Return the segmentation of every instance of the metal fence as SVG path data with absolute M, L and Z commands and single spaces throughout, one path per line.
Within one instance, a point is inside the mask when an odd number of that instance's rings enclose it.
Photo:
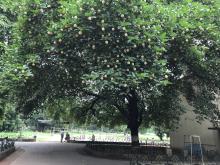
M 195 164 L 200 165 L 205 165 L 205 164 L 210 165 L 220 165 L 220 157 L 217 153 L 213 153 L 207 152 L 205 155 L 204 164 L 203 163 L 199 154 L 195 154 L 192 158 L 192 161 L 189 152 L 188 155 L 184 155 L 184 152 L 180 153 L 172 153 L 172 150 L 168 148 L 165 154 L 163 153 L 159 153 L 155 150 L 149 150 L 146 152 L 145 153 L 141 152 L 139 148 L 138 147 L 132 149 L 129 157 L 130 159 L 130 165 L 141 165 L 160 164 L 167 164 L 174 165 L 172 164 L 184 165 Z

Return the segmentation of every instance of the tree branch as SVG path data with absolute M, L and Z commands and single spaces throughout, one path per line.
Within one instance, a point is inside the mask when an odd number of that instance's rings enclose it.
M 128 115 L 126 111 L 123 109 L 125 108 L 123 108 L 119 105 L 116 103 L 114 105 L 124 117 L 127 123 L 128 121 Z

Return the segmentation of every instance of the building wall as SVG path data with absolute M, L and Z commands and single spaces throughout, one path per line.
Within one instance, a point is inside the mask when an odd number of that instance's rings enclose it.
M 207 128 L 213 128 L 213 124 L 207 120 L 204 121 L 200 123 L 196 122 L 196 116 L 193 112 L 193 107 L 187 104 L 186 100 L 183 97 L 183 105 L 188 109 L 187 113 L 186 113 L 181 117 L 180 124 L 179 128 L 173 132 L 171 132 L 170 140 L 171 146 L 172 148 L 183 149 L 184 147 L 184 137 L 185 135 L 185 140 L 189 142 L 189 135 L 195 135 L 200 136 L 202 144 L 212 145 L 214 146 L 207 146 L 207 148 L 208 150 L 217 149 L 220 154 L 220 130 L 212 130 Z
M 217 143 L 217 150 L 220 155 L 220 129 L 218 132 L 217 141 L 216 139 Z

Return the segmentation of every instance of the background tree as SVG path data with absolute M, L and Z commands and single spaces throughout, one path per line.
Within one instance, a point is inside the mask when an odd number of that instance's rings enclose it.
M 25 80 L 25 77 L 27 77 L 31 74 L 22 61 L 17 58 L 15 58 L 15 54 L 16 48 L 11 46 L 13 42 L 13 28 L 17 20 L 18 13 L 21 11 L 21 8 L 17 8 L 18 4 L 20 5 L 24 4 L 25 0 L 21 0 L 14 2 L 10 0 L 0 1 L 0 114 L 1 122 L 3 122 L 3 117 L 7 116 L 8 111 L 4 109 L 8 109 L 6 105 L 14 105 L 15 107 L 15 102 L 14 98 L 16 91 L 15 89 L 22 85 Z M 15 113 L 13 109 L 11 112 Z
M 0 130 L 3 131 L 18 131 L 23 127 L 25 126 L 24 122 L 21 117 L 21 115 L 16 112 L 15 109 L 15 105 L 8 103 L 4 106 L 4 114 L 3 119 L 0 124 Z

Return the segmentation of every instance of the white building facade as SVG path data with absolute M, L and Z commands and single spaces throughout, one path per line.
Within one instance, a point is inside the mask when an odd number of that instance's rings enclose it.
M 199 136 L 201 140 L 201 142 L 206 150 L 216 150 L 220 155 L 220 125 L 213 125 L 213 123 L 207 120 L 205 120 L 200 123 L 197 122 L 195 113 L 193 111 L 193 107 L 188 104 L 187 104 L 185 99 L 183 99 L 183 103 L 184 107 L 188 109 L 187 113 L 181 116 L 180 125 L 178 129 L 170 133 L 170 140 L 171 146 L 172 148 L 179 149 L 183 150 L 185 145 L 190 144 L 190 136 L 192 135 Z

